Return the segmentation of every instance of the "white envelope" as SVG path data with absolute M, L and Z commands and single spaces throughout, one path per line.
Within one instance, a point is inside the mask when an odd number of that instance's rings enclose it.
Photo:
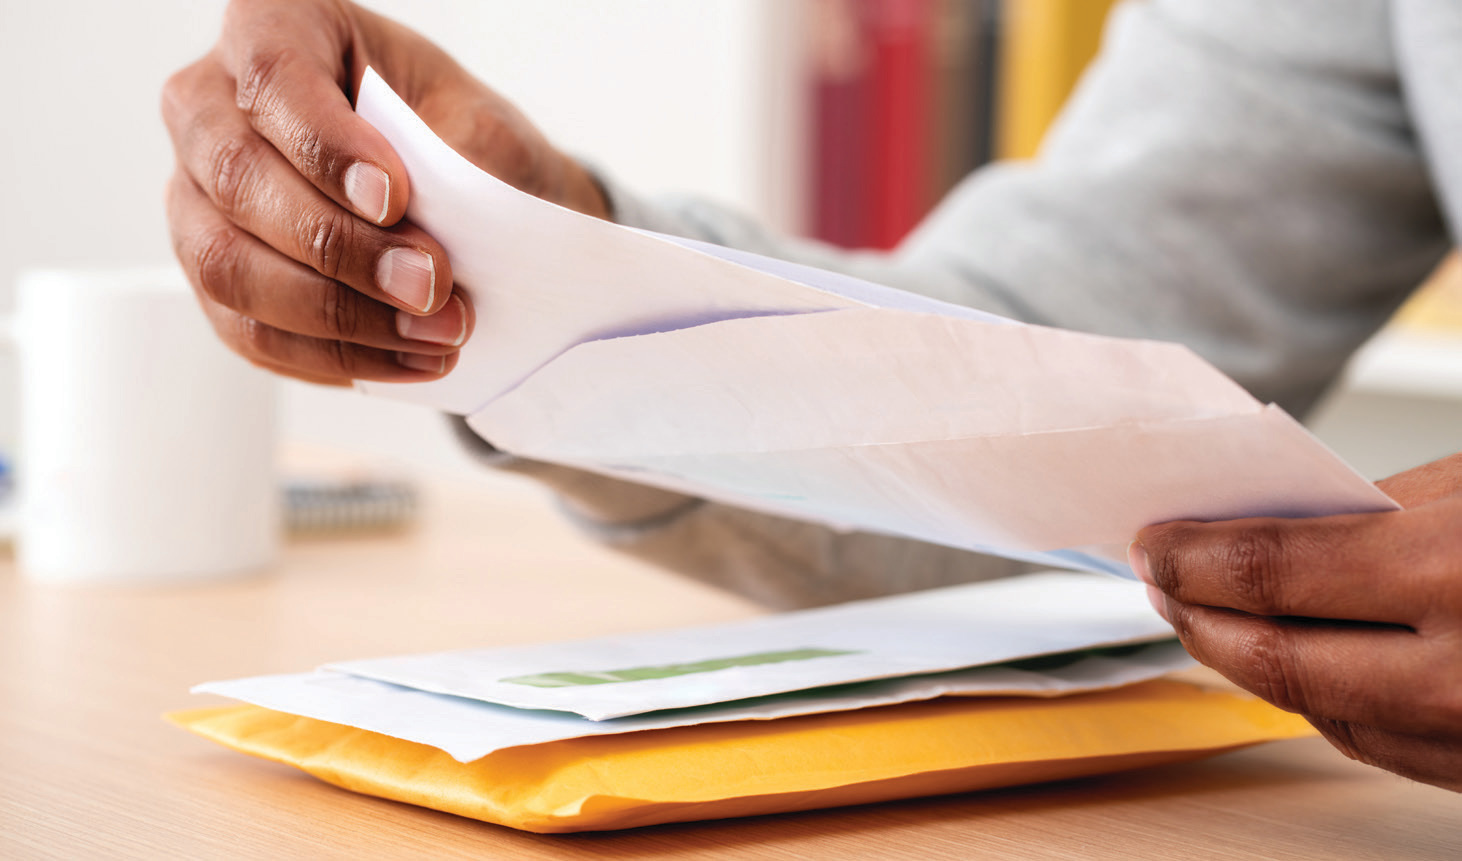
M 1147 524 L 1181 519 L 1214 520 L 1263 515 L 1300 516 L 1386 509 L 1395 505 L 1276 407 L 1266 407 L 1182 346 L 881 309 L 850 309 L 798 316 L 727 321 L 694 329 L 581 344 L 468 419 L 475 431 L 518 454 L 775 513 L 1058 565 L 1127 574 L 1125 545 Z
M 570 711 L 594 720 L 721 703 L 827 686 L 954 670 L 1089 648 L 1171 639 L 1173 629 L 1152 610 L 1141 584 L 1093 574 L 1048 572 L 755 618 L 726 624 L 557 643 L 335 662 L 325 668 L 430 692 L 470 698 L 519 708 Z
M 1077 654 L 1068 662 L 1048 667 L 996 666 L 812 690 L 733 703 L 596 722 L 567 712 L 519 709 L 458 697 L 431 693 L 327 670 L 206 683 L 195 687 L 193 692 L 217 694 L 278 711 L 354 727 L 440 748 L 461 762 L 469 762 L 505 748 L 580 737 L 740 720 L 767 719 L 880 706 L 949 696 L 1057 696 L 1117 687 L 1150 679 L 1195 666 L 1175 639 L 1137 647 L 1127 654 Z
M 366 72 L 356 110 L 381 131 L 407 166 L 413 190 L 407 216 L 436 237 L 449 252 L 457 282 L 477 307 L 477 328 L 454 371 L 441 381 L 414 385 L 364 384 L 363 389 L 468 415 L 471 427 L 502 450 L 767 512 L 1057 565 L 1128 575 L 1124 548 L 1142 526 L 1179 519 L 1213 520 L 1263 515 L 1306 516 L 1396 509 L 1395 504 L 1276 407 L 1263 405 L 1185 347 L 1030 326 L 833 273 L 625 228 L 569 211 L 509 188 L 449 150 L 372 71 Z

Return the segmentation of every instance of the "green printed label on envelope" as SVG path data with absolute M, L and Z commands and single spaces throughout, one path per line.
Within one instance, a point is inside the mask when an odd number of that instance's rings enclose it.
M 552 672 L 505 678 L 501 682 L 545 688 L 609 684 L 650 680 L 717 671 L 734 667 L 746 667 L 852 654 L 857 650 L 842 650 L 810 647 L 797 649 L 765 652 L 685 663 L 602 671 L 574 671 Z

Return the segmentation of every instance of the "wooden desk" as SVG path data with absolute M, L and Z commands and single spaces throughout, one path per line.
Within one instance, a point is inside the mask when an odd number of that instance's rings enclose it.
M 10 561 L 0 561 L 0 858 L 696 858 L 1299 858 L 1462 858 L 1462 797 L 1348 762 L 1317 739 L 1275 744 L 1194 764 L 1050 785 L 832 811 L 588 835 L 538 836 L 345 792 L 290 769 L 227 751 L 166 724 L 159 713 L 215 701 L 187 694 L 189 685 L 203 680 L 306 669 L 330 659 L 568 637 L 737 618 L 753 612 L 751 606 L 612 556 L 577 537 L 557 520 L 534 491 L 490 485 L 435 488 L 422 528 L 400 537 L 298 542 L 268 575 L 226 583 L 146 588 L 46 587 L 20 581 Z

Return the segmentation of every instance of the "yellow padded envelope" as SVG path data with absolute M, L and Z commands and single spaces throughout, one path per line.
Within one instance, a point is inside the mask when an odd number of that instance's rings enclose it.
M 437 749 L 375 733 L 246 705 L 191 710 L 168 715 L 175 723 L 236 750 L 294 766 L 340 787 L 529 831 L 550 832 L 621 829 L 660 823 L 754 815 L 958 792 L 1076 777 L 1196 758 L 1260 742 L 1314 734 L 1307 722 L 1252 698 L 1161 679 L 1110 691 L 1055 698 L 956 698 L 778 720 L 710 724 L 561 741 L 506 749 L 464 765 Z

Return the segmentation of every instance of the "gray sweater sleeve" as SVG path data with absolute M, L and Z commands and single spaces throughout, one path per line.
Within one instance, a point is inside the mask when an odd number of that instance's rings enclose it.
M 1348 358 L 1446 252 L 1449 242 L 1396 78 L 1386 3 L 1381 0 L 1147 0 L 1117 11 L 1100 55 L 1034 161 L 994 166 L 971 175 L 900 247 L 889 253 L 851 252 L 779 235 L 701 200 L 641 200 L 609 181 L 606 185 L 618 221 L 803 262 L 1044 325 L 1184 342 L 1259 396 L 1303 415 Z M 777 606 L 799 606 L 996 576 L 1020 570 L 1018 564 L 898 539 L 832 531 L 549 466 L 498 458 L 499 465 L 530 474 L 557 490 L 570 517 L 609 545 Z

